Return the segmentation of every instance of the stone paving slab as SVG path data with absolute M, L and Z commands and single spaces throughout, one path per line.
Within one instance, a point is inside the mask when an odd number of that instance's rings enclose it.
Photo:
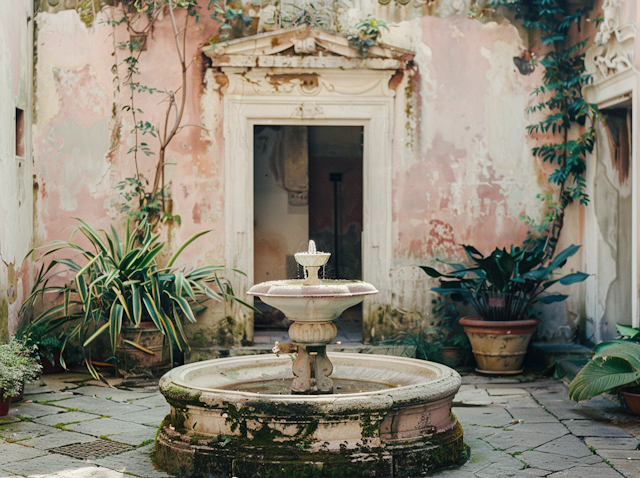
M 548 475 L 549 478 L 622 478 L 626 475 L 623 475 L 607 464 L 602 463 L 597 465 L 589 466 L 580 466 Z M 634 478 L 638 475 L 627 475 L 627 478 Z
M 0 468 L 4 468 L 4 464 L 11 463 L 43 456 L 48 454 L 48 452 L 41 450 L 32 448 L 16 443 L 9 443 L 0 441 Z
M 602 449 L 611 450 L 636 450 L 640 445 L 640 441 L 636 438 L 625 438 L 585 437 L 584 441 L 587 446 L 590 446 L 598 450 Z
M 84 434 L 61 430 L 61 432 L 44 435 L 31 439 L 21 441 L 20 444 L 31 447 L 44 450 L 79 443 L 84 443 L 94 441 L 95 437 Z
M 146 426 L 131 422 L 125 424 L 121 420 L 117 420 L 112 418 L 102 418 L 100 419 L 75 423 L 65 426 L 66 429 L 96 437 L 106 436 L 110 439 L 116 441 L 129 444 L 137 445 L 150 438 L 155 438 L 156 428 Z M 127 438 L 126 440 L 117 438 Z
M 534 450 L 522 453 L 518 458 L 533 468 L 537 468 L 552 471 L 560 471 L 580 465 L 590 465 L 602 462 L 602 458 L 593 454 L 578 458 L 573 457 L 556 453 L 546 453 Z
M 633 438 L 630 434 L 623 430 L 612 425 L 604 424 L 586 420 L 567 420 L 562 423 L 570 430 L 573 435 L 580 437 L 620 438 Z
M 579 438 L 573 435 L 566 435 L 536 448 L 535 451 L 543 452 L 567 456 L 574 458 L 591 457 L 593 453 Z
M 123 402 L 132 401 L 138 399 L 149 398 L 155 395 L 158 392 L 134 392 L 127 390 L 114 389 L 109 387 L 91 386 L 84 386 L 75 390 L 75 393 L 90 396 L 95 396 L 95 397 L 108 399 L 119 402 Z
M 152 463 L 148 453 L 143 453 L 139 450 L 127 452 L 95 460 L 95 463 L 111 469 L 129 473 L 139 476 L 143 476 L 147 478 L 171 478 L 169 474 L 156 470 Z
M 33 419 L 34 422 L 50 426 L 57 425 L 61 425 L 102 418 L 101 416 L 84 412 L 66 412 L 53 415 L 48 415 Z
M 74 391 L 58 391 L 56 392 L 37 393 L 35 394 L 25 395 L 26 399 L 30 400 L 37 403 L 40 403 L 65 399 L 66 398 L 70 398 L 74 396 Z
M 150 408 L 161 407 L 167 407 L 168 403 L 162 394 L 157 392 L 145 398 L 137 399 L 133 400 L 131 403 L 138 406 L 142 406 Z
M 87 463 L 83 461 L 57 454 L 47 453 L 46 455 L 40 456 L 35 458 L 8 463 L 1 465 L 2 469 L 6 470 L 15 474 L 30 476 L 45 476 L 63 472 L 81 469 L 87 467 Z
M 557 423 L 558 419 L 540 407 L 536 408 L 531 408 L 509 407 L 508 410 L 514 420 L 521 420 L 525 423 Z
M 66 411 L 66 409 L 55 406 L 46 405 L 35 403 L 22 403 L 19 408 L 15 407 L 9 410 L 11 415 L 18 415 L 22 417 L 26 417 L 32 419 L 41 417 L 49 415 L 53 415 L 61 413 Z
M 139 412 L 135 412 L 112 417 L 118 420 L 151 426 L 156 428 L 160 426 L 166 415 L 170 413 L 170 408 L 168 405 L 165 407 L 157 407 Z
M 148 408 L 128 403 L 117 402 L 101 398 L 90 396 L 83 396 L 79 395 L 71 398 L 56 402 L 55 403 L 57 406 L 87 412 L 101 415 L 112 416 L 122 415 L 128 413 L 142 411 Z
M 0 437 L 7 441 L 11 440 L 14 441 L 30 439 L 38 436 L 61 432 L 59 429 L 35 423 L 27 422 L 16 422 L 0 427 Z
M 640 450 L 598 450 L 598 454 L 605 459 L 609 459 L 611 460 L 615 459 L 630 460 L 640 460 Z

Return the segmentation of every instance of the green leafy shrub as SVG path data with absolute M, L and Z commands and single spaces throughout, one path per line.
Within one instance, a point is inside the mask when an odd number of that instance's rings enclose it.
M 602 342 L 593 348 L 594 355 L 570 383 L 569 394 L 570 398 L 577 401 L 587 400 L 603 393 L 612 391 L 619 387 L 628 386 L 635 386 L 640 384 L 640 329 L 617 325 L 617 329 L 622 339 Z
M 558 254 L 549 264 L 545 265 L 545 255 L 542 249 L 530 249 L 511 246 L 510 250 L 496 248 L 487 258 L 473 247 L 465 245 L 464 249 L 473 264 L 472 268 L 456 263 L 448 264 L 454 269 L 445 273 L 441 273 L 431 267 L 419 266 L 428 276 L 440 279 L 440 287 L 431 289 L 441 294 L 450 296 L 457 301 L 469 301 L 479 315 L 486 320 L 498 321 L 519 320 L 526 319 L 534 313 L 532 307 L 538 302 L 546 304 L 565 300 L 568 296 L 561 294 L 542 294 L 555 284 L 568 285 L 584 281 L 589 276 L 581 272 L 571 273 L 557 278 L 553 277 L 555 270 L 563 266 L 569 258 L 577 252 L 580 246 L 573 245 Z
M 37 298 L 52 294 L 60 300 L 49 306 L 33 320 L 34 324 L 45 324 L 50 331 L 65 325 L 69 331 L 61 346 L 63 351 L 69 340 L 76 340 L 83 346 L 86 366 L 94 376 L 99 377 L 86 353 L 90 344 L 103 334 L 107 334 L 114 354 L 122 325 L 138 327 L 141 322 L 151 321 L 168 341 L 172 355 L 174 346 L 183 351 L 188 345 L 183 326 L 183 319 L 196 323 L 195 313 L 206 308 L 205 302 L 210 299 L 219 302 L 233 301 L 248 305 L 234 296 L 230 283 L 217 275 L 226 268 L 220 265 L 206 265 L 187 272 L 173 265 L 186 247 L 209 231 L 196 234 L 179 247 L 163 268 L 157 261 L 157 256 L 165 245 L 145 219 L 134 229 L 128 220 L 125 237 L 121 238 L 112 225 L 110 234 L 104 231 L 102 236 L 81 219 L 80 225 L 75 228 L 72 237 L 78 232 L 91 243 L 92 248 L 85 248 L 72 241 L 54 241 L 40 248 L 47 250 L 40 259 L 61 251 L 68 251 L 78 254 L 73 258 L 54 258 L 46 266 L 42 265 L 33 291 L 21 306 L 21 312 L 32 309 Z M 63 272 L 71 275 L 73 279 L 62 285 L 50 285 L 51 278 Z M 145 352 L 152 353 L 136 342 L 125 340 L 126 343 Z
M 41 370 L 41 366 L 33 356 L 36 352 L 35 347 L 29 346 L 14 338 L 9 343 L 0 345 L 0 389 L 3 401 L 11 397 L 19 396 L 24 383 L 34 381 L 38 376 Z

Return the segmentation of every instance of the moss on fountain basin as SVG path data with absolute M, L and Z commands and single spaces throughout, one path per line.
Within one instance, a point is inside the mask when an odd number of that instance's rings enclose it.
M 375 383 L 370 391 L 314 395 L 267 394 L 233 390 L 240 388 L 271 390 L 271 383 L 292 378 L 290 357 L 268 356 L 232 357 L 186 365 L 172 370 L 161 379 L 160 388 L 172 407 L 171 414 L 162 426 L 157 438 L 156 458 L 168 471 L 186 476 L 214 476 L 246 478 L 263 477 L 302 478 L 375 476 L 394 478 L 423 476 L 436 469 L 454 464 L 463 459 L 465 451 L 461 427 L 451 412 L 451 402 L 460 385 L 460 376 L 454 371 L 439 364 L 404 358 L 355 354 L 328 354 L 336 367 L 332 376 L 337 383 Z

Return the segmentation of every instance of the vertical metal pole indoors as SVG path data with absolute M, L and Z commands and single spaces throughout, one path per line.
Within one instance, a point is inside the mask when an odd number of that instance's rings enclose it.
M 340 277 L 339 272 L 339 227 L 338 204 L 338 183 L 342 181 L 342 173 L 330 173 L 329 178 L 330 181 L 333 182 L 333 191 L 334 213 L 334 254 L 333 254 L 335 269 L 335 277 L 336 279 Z

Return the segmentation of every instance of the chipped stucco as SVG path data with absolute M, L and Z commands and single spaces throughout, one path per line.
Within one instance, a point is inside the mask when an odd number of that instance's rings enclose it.
M 11 7 L 0 16 L 0 341 L 7 341 L 9 334 L 15 333 L 18 323 L 18 310 L 29 289 L 29 267 L 23 261 L 32 244 L 32 167 L 30 134 L 32 99 L 32 59 L 33 11 L 32 2 L 27 0 L 16 0 Z M 24 150 L 21 155 L 16 149 L 16 109 L 23 110 L 24 119 L 23 140 Z

